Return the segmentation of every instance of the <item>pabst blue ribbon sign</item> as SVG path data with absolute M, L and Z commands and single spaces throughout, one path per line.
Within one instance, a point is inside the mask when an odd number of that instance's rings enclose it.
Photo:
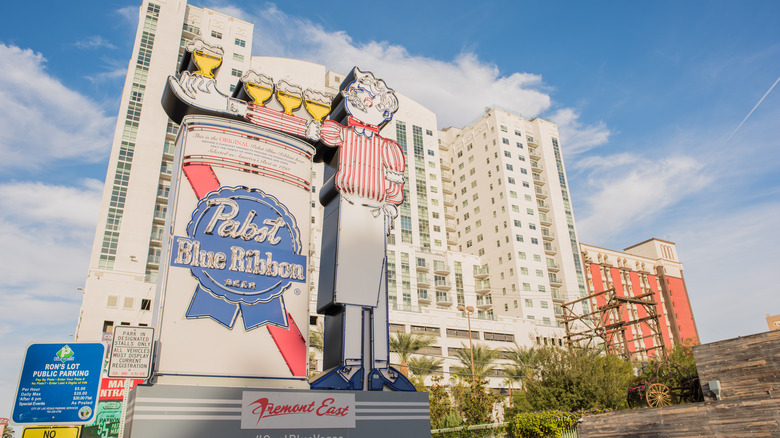
M 314 149 L 309 143 L 283 133 L 245 123 L 208 116 L 189 116 L 182 121 L 176 147 L 175 172 L 172 176 L 166 223 L 167 234 L 163 246 L 159 285 L 159 340 L 156 373 L 161 382 L 168 375 L 279 378 L 300 380 L 303 385 L 307 376 L 308 298 L 308 264 L 312 161 Z
M 187 237 L 174 237 L 171 265 L 189 268 L 199 283 L 186 314 L 188 318 L 208 317 L 231 329 L 238 316 L 242 315 L 244 329 L 250 330 L 266 324 L 287 328 L 288 322 L 283 293 L 294 284 L 306 281 L 306 257 L 301 255 L 302 245 L 296 220 L 278 199 L 257 189 L 223 187 L 200 200 L 187 227 Z

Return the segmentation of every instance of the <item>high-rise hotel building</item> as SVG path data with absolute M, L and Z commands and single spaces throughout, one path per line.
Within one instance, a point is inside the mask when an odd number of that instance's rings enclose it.
M 542 119 L 528 120 L 507 110 L 492 108 L 467 127 L 438 130 L 436 114 L 397 91 L 400 106 L 393 120 L 381 131 L 383 136 L 397 140 L 407 154 L 405 197 L 388 244 L 388 270 L 391 330 L 436 336 L 436 344 L 422 352 L 445 359 L 440 372 L 448 372 L 456 357 L 470 342 L 486 344 L 494 348 L 539 344 L 563 344 L 562 304 L 587 294 L 557 125 Z M 241 76 L 250 68 L 273 78 L 334 94 L 345 75 L 306 61 L 251 56 L 253 24 L 214 11 L 190 6 L 183 0 L 143 0 L 136 39 L 122 98 L 77 332 L 78 341 L 99 341 L 117 325 L 151 325 L 173 157 L 173 148 L 178 127 L 169 121 L 160 103 L 167 76 L 174 73 L 187 42 L 196 37 L 224 48 L 223 64 L 217 77 L 219 90 L 228 95 Z M 322 179 L 322 169 L 315 167 L 309 259 L 312 310 L 315 306 L 322 214 L 317 191 Z M 312 329 L 320 319 L 312 311 Z M 502 380 L 496 370 L 494 385 Z

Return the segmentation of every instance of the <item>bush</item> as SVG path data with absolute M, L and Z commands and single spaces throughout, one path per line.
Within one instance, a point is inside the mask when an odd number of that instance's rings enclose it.
M 588 409 L 573 412 L 553 411 L 529 412 L 517 414 L 511 421 L 509 429 L 510 436 L 514 438 L 547 438 L 549 437 L 560 438 L 565 429 L 576 427 L 577 421 L 585 415 L 590 415 L 612 411 L 609 409 Z

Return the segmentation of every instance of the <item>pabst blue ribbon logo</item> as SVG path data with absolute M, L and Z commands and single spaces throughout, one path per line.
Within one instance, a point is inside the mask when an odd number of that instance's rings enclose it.
M 189 268 L 199 282 L 186 315 L 187 319 L 209 317 L 229 328 L 233 327 L 237 318 L 241 313 L 245 329 L 249 330 L 268 324 L 288 328 L 288 323 L 283 294 L 293 283 L 306 281 L 306 256 L 301 255 L 302 249 L 299 230 L 295 219 L 285 206 L 274 197 L 259 190 L 242 187 L 223 187 L 201 199 L 187 227 L 187 237 L 174 237 L 170 265 Z

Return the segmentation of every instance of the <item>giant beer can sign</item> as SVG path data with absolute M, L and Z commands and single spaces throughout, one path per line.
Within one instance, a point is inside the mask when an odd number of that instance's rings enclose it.
M 307 256 L 309 244 L 312 160 L 314 149 L 310 143 L 278 131 L 220 117 L 188 116 L 182 121 L 177 143 L 175 175 L 172 183 L 167 221 L 170 232 L 163 255 L 167 263 L 161 271 L 160 285 L 159 342 L 156 371 L 158 376 L 173 375 L 305 379 L 307 370 L 308 300 Z

